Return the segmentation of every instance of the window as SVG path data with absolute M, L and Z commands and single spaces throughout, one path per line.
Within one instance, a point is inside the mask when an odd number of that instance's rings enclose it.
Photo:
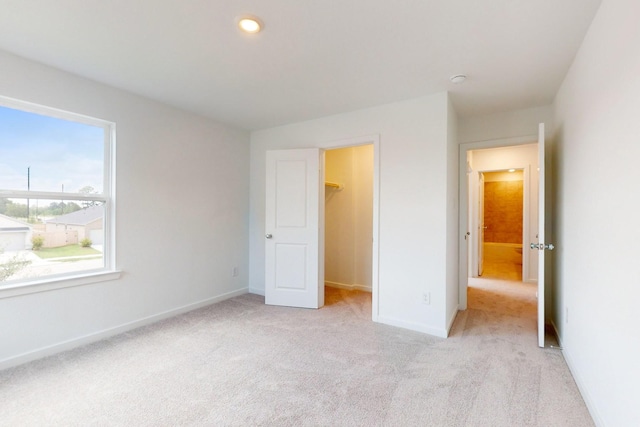
M 0 296 L 5 295 L 7 289 L 30 288 L 41 290 L 80 284 L 78 279 L 106 280 L 104 275 L 114 271 L 114 181 L 113 170 L 115 124 L 102 120 L 0 97 Z

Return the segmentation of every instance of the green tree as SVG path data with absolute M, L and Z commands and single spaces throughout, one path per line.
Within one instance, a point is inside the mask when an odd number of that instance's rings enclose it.
M 59 216 L 73 212 L 74 212 L 83 208 L 75 202 L 60 202 L 51 202 L 48 207 L 43 213 L 43 214 L 51 216 Z
M 27 218 L 28 212 L 27 205 L 25 204 L 12 203 L 7 205 L 7 208 L 5 212 L 6 215 L 15 218 Z
M 5 216 L 9 205 L 13 204 L 14 203 L 10 200 L 6 198 L 0 198 L 0 214 L 5 214 Z
M 86 195 L 98 194 L 98 192 L 91 186 L 84 186 L 77 191 L 80 193 Z M 82 207 L 85 208 L 95 206 L 99 203 L 96 201 L 91 201 L 87 200 L 89 201 L 83 201 L 82 203 Z
M 74 202 L 68 202 L 66 205 L 65 209 L 65 213 L 69 213 L 77 211 L 82 209 L 82 207 L 76 203 Z
M 66 206 L 64 202 L 51 202 L 48 208 L 48 214 L 52 216 L 59 216 L 65 213 L 65 206 Z

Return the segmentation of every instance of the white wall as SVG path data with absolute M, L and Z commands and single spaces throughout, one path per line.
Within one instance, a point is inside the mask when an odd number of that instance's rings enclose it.
M 119 280 L 9 298 L 0 299 L 0 368 L 117 332 L 192 307 L 246 291 L 248 287 L 248 217 L 249 135 L 245 132 L 231 129 L 205 118 L 175 109 L 38 64 L 0 52 L 0 94 L 7 96 L 116 122 L 117 131 L 116 214 L 117 251 L 116 266 L 124 272 Z M 239 267 L 239 277 L 232 277 L 233 266 Z
M 374 167 L 374 148 L 372 144 L 358 147 L 354 147 L 353 170 L 355 191 L 354 192 L 354 211 L 356 216 L 354 243 L 355 254 L 354 275 L 354 284 L 366 287 L 371 291 L 372 282 L 373 218 L 373 189 Z
M 447 323 L 446 328 L 448 332 L 454 321 L 460 306 L 459 290 L 459 274 L 460 262 L 458 256 L 460 241 L 458 222 L 459 218 L 459 174 L 458 163 L 459 153 L 458 130 L 458 118 L 452 103 L 449 101 L 447 113 L 447 144 L 446 161 L 447 173 L 446 220 L 447 224 L 446 241 L 447 254 L 446 275 L 446 309 Z
M 325 284 L 348 289 L 371 291 L 372 254 L 373 186 L 373 144 L 325 151 L 325 180 L 343 185 L 342 189 L 325 186 Z
M 550 134 L 553 128 L 553 109 L 551 105 L 526 109 L 510 111 L 486 115 L 462 118 L 459 121 L 458 134 L 460 143 L 504 139 L 538 134 L 538 123 L 545 123 L 547 133 Z
M 264 202 L 265 151 L 275 149 L 314 147 L 338 147 L 341 140 L 375 134 L 380 135 L 379 254 L 379 321 L 390 324 L 442 336 L 446 335 L 447 248 L 448 152 L 448 96 L 444 92 L 435 95 L 295 124 L 253 132 L 251 138 L 250 286 L 252 292 L 264 293 Z M 431 305 L 422 304 L 422 294 L 431 292 Z
M 597 424 L 601 426 L 640 426 L 640 332 L 637 309 L 640 298 L 639 225 L 640 201 L 638 160 L 640 156 L 640 56 L 637 51 L 640 44 L 640 3 L 636 0 L 604 0 L 556 98 L 556 165 L 558 220 L 556 225 L 557 297 L 557 321 L 565 356 Z

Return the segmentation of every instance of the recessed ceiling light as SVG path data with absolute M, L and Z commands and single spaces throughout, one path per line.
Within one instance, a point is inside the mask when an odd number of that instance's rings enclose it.
M 450 77 L 450 81 L 455 84 L 459 84 L 464 82 L 466 80 L 467 76 L 463 74 L 458 74 Z
M 241 16 L 238 21 L 238 26 L 242 31 L 250 34 L 254 34 L 260 32 L 264 26 L 262 22 L 259 18 L 252 16 Z
M 514 168 L 510 169 L 507 171 L 512 173 L 515 172 L 516 169 L 512 169 Z

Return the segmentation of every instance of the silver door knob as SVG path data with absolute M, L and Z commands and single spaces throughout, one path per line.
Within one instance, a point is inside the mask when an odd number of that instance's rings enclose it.
M 531 249 L 537 249 L 542 251 L 545 250 L 552 250 L 556 247 L 552 244 L 539 244 L 531 243 L 530 246 Z
M 267 234 L 264 236 L 268 239 L 271 239 L 273 237 L 272 234 Z

